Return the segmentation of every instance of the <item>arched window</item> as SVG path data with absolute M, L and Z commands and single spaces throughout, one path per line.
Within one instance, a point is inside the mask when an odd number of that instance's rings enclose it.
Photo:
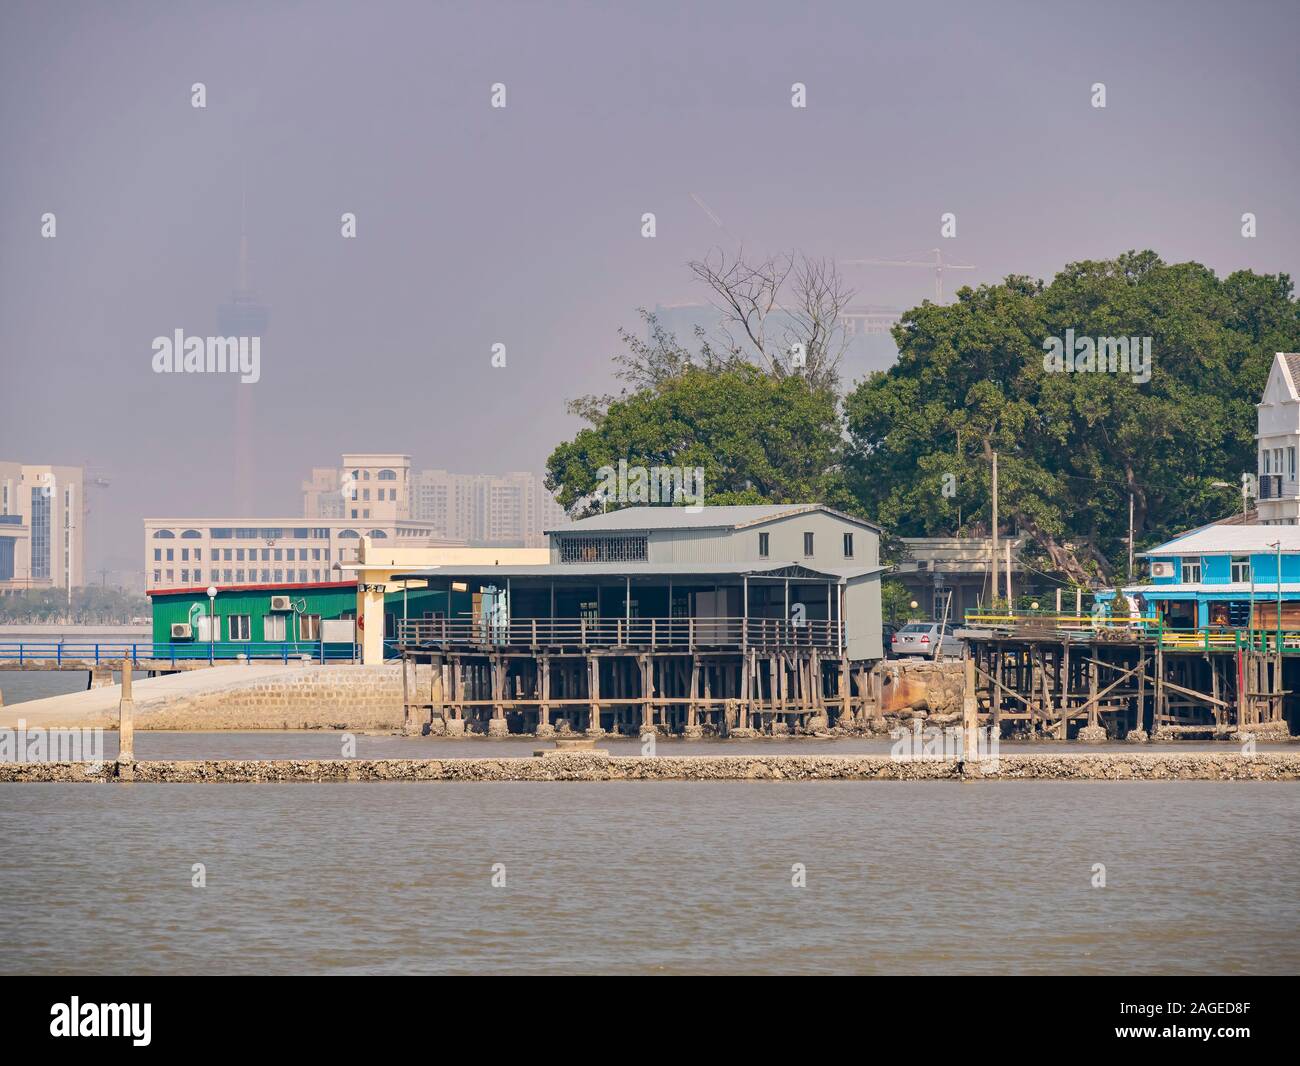
M 349 529 L 345 529 L 340 531 L 337 535 L 339 539 L 352 538 L 359 538 L 359 534 L 355 530 Z
M 368 533 L 372 538 L 381 539 L 387 539 L 387 534 L 383 530 L 377 529 L 373 529 Z
M 392 469 L 383 469 L 378 472 L 378 480 L 385 481 L 393 481 L 397 480 L 397 475 Z
M 198 530 L 190 529 L 182 532 L 181 539 L 201 539 L 202 535 Z
M 165 529 L 159 529 L 154 532 L 153 537 L 155 539 L 175 539 L 175 535 L 172 531 Z

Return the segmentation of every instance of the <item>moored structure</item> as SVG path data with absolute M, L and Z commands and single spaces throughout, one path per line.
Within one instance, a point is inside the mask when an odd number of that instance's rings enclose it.
M 429 693 L 407 691 L 407 724 L 414 731 L 549 734 L 559 724 L 589 732 L 677 732 L 688 735 L 821 730 L 850 723 L 872 697 L 869 666 L 881 658 L 879 526 L 819 505 L 702 507 L 634 507 L 598 516 L 550 532 L 550 563 L 524 566 L 447 565 L 394 575 L 393 580 L 424 580 L 426 597 L 442 596 L 442 605 L 399 625 L 399 643 L 407 660 L 434 665 Z
M 1095 594 L 1093 615 L 1039 613 L 1006 615 L 972 614 L 967 620 L 981 706 L 991 724 L 1065 739 L 1074 730 L 1090 730 L 1085 739 L 1105 733 L 1118 740 L 1131 733 L 1165 736 L 1286 735 L 1300 722 L 1300 527 L 1280 525 L 1211 525 L 1189 532 L 1142 554 L 1150 562 L 1151 582 Z

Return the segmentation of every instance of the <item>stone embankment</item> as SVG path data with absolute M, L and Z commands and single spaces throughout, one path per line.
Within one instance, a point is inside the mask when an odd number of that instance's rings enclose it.
M 986 780 L 1141 781 L 1300 781 L 1300 753 L 1110 753 L 1005 755 L 989 761 L 899 760 L 883 755 L 811 756 L 610 756 L 598 752 L 550 753 L 544 758 L 457 758 L 414 760 L 255 760 L 143 761 L 130 764 L 44 763 L 0 763 L 0 782 L 101 782 L 129 780 L 138 783 L 317 783 L 377 781 L 726 781 L 749 780 L 814 781 L 961 781 Z
M 254 664 L 215 667 L 152 678 L 136 678 L 132 686 L 137 730 L 188 730 L 192 731 L 332 729 L 355 731 L 396 731 L 402 727 L 402 682 L 400 664 L 390 663 L 378 666 L 301 664 Z M 29 728 L 117 728 L 120 685 L 110 686 L 0 707 L 0 728 L 14 728 L 21 717 Z M 431 680 L 428 666 L 410 675 L 416 691 L 427 690 Z

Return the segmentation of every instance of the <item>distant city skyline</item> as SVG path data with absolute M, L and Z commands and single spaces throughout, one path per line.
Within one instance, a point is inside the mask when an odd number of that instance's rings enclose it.
M 190 6 L 139 0 L 50 4 L 11 0 L 0 14 L 0 129 L 11 165 L 0 170 L 0 454 L 96 468 L 112 483 L 95 495 L 85 573 L 139 567 L 140 520 L 150 514 L 295 514 L 304 472 L 342 451 L 381 446 L 449 471 L 543 471 L 550 452 L 582 428 L 565 401 L 614 390 L 619 328 L 641 334 L 637 309 L 708 303 L 686 263 L 720 247 L 768 255 L 793 249 L 839 262 L 858 303 L 908 309 L 935 295 L 927 269 L 851 261 L 914 261 L 930 248 L 975 268 L 944 276 L 944 296 L 1014 274 L 1049 279 L 1069 263 L 1151 247 L 1168 262 L 1199 261 L 1217 271 L 1300 272 L 1294 186 L 1300 158 L 1293 113 L 1300 77 L 1293 53 L 1300 17 L 1293 2 L 1225 5 L 1040 4 L 790 5 L 770 0 L 633 9 L 594 5 L 345 3 Z M 150 340 L 179 331 L 204 336 L 240 308 L 262 313 L 239 327 L 263 331 L 260 380 L 151 371 Z M 887 335 L 868 334 L 844 369 L 845 382 L 888 362 Z M 491 106 L 493 84 L 508 86 L 508 107 Z M 792 107 L 793 84 L 806 85 L 806 107 Z M 1256 237 L 1242 236 L 1244 213 L 1258 219 Z M 1106 107 L 1093 106 L 1094 84 L 1106 83 Z M 655 237 L 642 237 L 644 214 L 656 215 Z M 955 216 L 955 237 L 940 234 L 944 215 Z

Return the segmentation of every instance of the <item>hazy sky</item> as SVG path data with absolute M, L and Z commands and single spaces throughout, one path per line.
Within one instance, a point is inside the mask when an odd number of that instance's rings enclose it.
M 235 505 L 235 392 L 249 391 L 258 513 L 298 513 L 302 477 L 348 450 L 410 452 L 416 464 L 468 471 L 541 470 L 552 446 L 575 430 L 565 398 L 607 388 L 618 326 L 637 327 L 636 306 L 705 299 L 684 264 L 734 235 L 758 252 L 793 248 L 833 257 L 898 257 L 936 246 L 979 269 L 951 276 L 958 283 L 994 282 L 1010 272 L 1049 277 L 1067 262 L 1151 246 L 1169 261 L 1196 259 L 1218 270 L 1297 271 L 1300 153 L 1297 149 L 1299 3 L 1177 2 L 707 3 L 91 3 L 2 1 L 0 41 L 0 458 L 86 465 L 113 483 L 91 497 L 87 565 L 138 565 L 143 517 L 228 514 Z M 152 339 L 178 329 L 206 337 L 236 282 L 242 181 L 246 182 L 253 285 L 271 313 L 258 384 L 151 372 Z M 849 273 L 862 301 L 910 306 L 933 293 L 926 270 L 859 268 Z M 958 214 L 958 239 L 938 240 L 940 214 Z M 1258 238 L 1239 236 L 1244 211 L 1258 215 Z M 791 108 L 791 83 L 807 84 L 807 108 Z M 342 213 L 357 214 L 358 238 L 341 238 Z M 1107 108 L 1090 107 L 1092 83 L 1106 83 Z M 507 85 L 507 108 L 489 106 L 494 82 Z M 657 214 L 657 237 L 639 236 L 645 211 Z M 206 84 L 207 108 L 191 107 L 192 83 Z M 57 215 L 57 237 L 41 238 L 43 213 Z M 507 368 L 490 366 L 495 342 L 507 345 Z M 694 192 L 724 221 L 725 234 L 690 197 Z

